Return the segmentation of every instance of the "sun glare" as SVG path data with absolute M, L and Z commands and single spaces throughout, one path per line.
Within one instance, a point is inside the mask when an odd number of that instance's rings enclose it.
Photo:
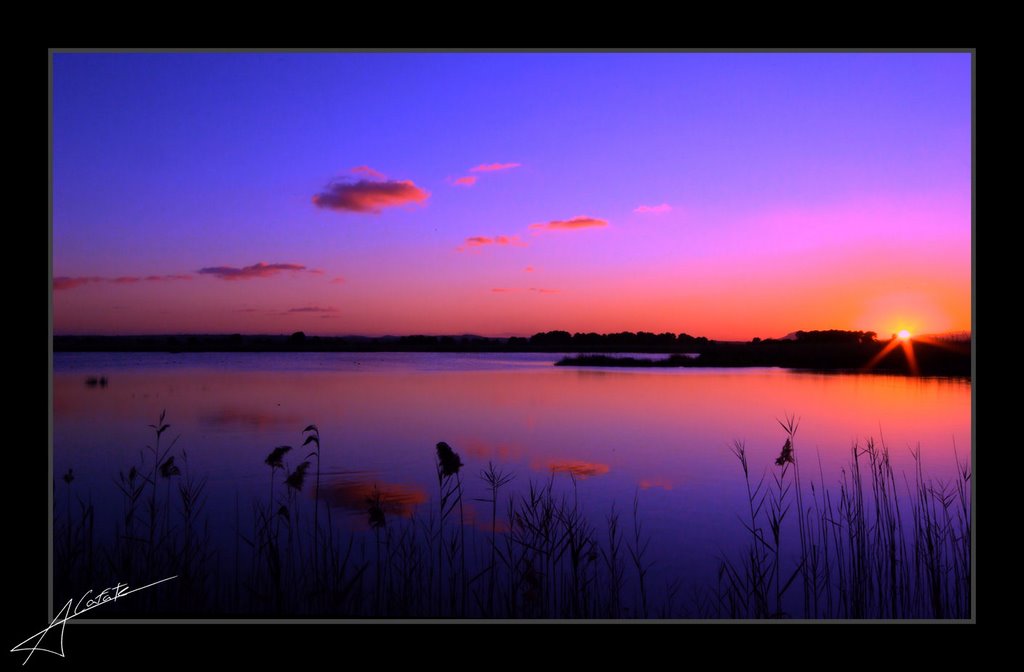
M 904 329 L 905 330 L 900 330 L 897 335 L 902 340 L 906 340 L 910 339 L 911 335 L 911 334 L 908 330 Z

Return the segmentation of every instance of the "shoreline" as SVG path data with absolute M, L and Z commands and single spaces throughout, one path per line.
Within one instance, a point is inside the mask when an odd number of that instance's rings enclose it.
M 700 363 L 700 358 L 673 355 L 663 359 L 644 359 L 632 357 L 619 357 L 604 355 L 582 354 L 574 357 L 565 357 L 555 362 L 555 366 L 564 367 L 609 368 L 686 368 L 698 369 L 719 368 L 745 369 L 752 368 L 778 368 L 798 372 L 819 373 L 855 374 L 912 375 L 906 368 L 877 367 L 869 369 L 863 368 L 826 367 L 822 366 L 810 367 L 789 366 L 782 364 L 759 364 L 711 362 Z M 917 376 L 922 377 L 951 378 L 972 380 L 971 372 L 961 373 L 958 368 L 954 371 L 931 370 L 918 372 Z

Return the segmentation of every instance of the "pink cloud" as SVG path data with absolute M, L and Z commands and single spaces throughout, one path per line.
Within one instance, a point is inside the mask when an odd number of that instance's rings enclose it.
M 519 291 L 515 288 L 493 288 L 489 291 L 496 293 L 506 293 L 510 292 Z
M 515 246 L 526 246 L 526 244 L 520 240 L 518 235 L 508 236 L 500 235 L 495 237 L 475 236 L 466 238 L 464 244 L 456 249 L 460 251 L 470 250 L 489 245 L 493 245 L 506 246 L 510 245 Z
M 454 180 L 453 184 L 457 186 L 473 186 L 476 182 L 478 178 L 475 176 L 464 176 Z
M 522 166 L 518 163 L 494 163 L 490 164 L 484 164 L 478 165 L 470 169 L 470 172 L 489 172 L 505 170 Z
M 53 290 L 64 290 L 76 288 L 89 283 L 102 282 L 104 278 L 92 276 L 88 277 L 75 277 L 62 276 L 53 278 Z
M 346 281 L 345 280 L 343 276 L 336 276 L 328 283 L 331 284 L 342 284 Z
M 544 223 L 537 223 L 530 225 L 530 229 L 535 231 L 556 230 L 571 230 L 595 227 L 603 227 L 608 226 L 608 222 L 602 219 L 585 216 L 578 216 L 568 220 L 555 220 Z
M 147 281 L 158 282 L 164 281 L 187 280 L 191 280 L 193 276 L 186 274 L 172 274 L 168 275 L 150 275 L 143 278 Z
M 400 206 L 411 203 L 421 203 L 429 199 L 430 193 L 422 189 L 409 180 L 399 181 L 394 180 L 382 181 L 360 180 L 356 182 L 335 182 L 329 185 L 325 191 L 312 197 L 312 201 L 315 206 L 340 211 L 379 214 L 383 208 Z
M 666 203 L 655 206 L 641 205 L 634 209 L 634 213 L 647 214 L 659 214 L 671 211 L 673 209 Z
M 202 268 L 197 272 L 201 274 L 212 275 L 228 281 L 271 277 L 283 271 L 301 271 L 306 270 L 305 265 L 284 263 L 267 264 L 263 262 L 241 268 L 223 266 Z
M 524 269 L 524 273 L 525 272 L 531 273 L 535 271 L 534 267 L 530 266 L 528 266 Z
M 338 309 L 333 307 L 318 307 L 313 306 L 309 307 L 304 307 L 292 308 L 287 311 L 287 313 L 334 313 L 338 312 Z
M 107 282 L 115 284 L 134 284 L 143 281 L 158 281 L 191 280 L 193 276 L 182 274 L 175 274 L 171 275 L 151 275 L 143 277 L 135 276 L 120 276 L 112 278 L 108 278 L 96 276 L 80 277 L 71 277 L 65 276 L 55 277 L 53 286 L 54 290 L 63 290 L 76 288 L 86 284 L 93 283 Z
M 378 171 L 366 165 L 360 165 L 352 168 L 351 172 L 357 174 L 364 174 L 371 178 L 385 180 L 386 176 Z
M 536 292 L 544 294 L 553 294 L 560 293 L 560 290 L 556 289 L 542 288 L 537 288 L 531 287 L 530 290 Z

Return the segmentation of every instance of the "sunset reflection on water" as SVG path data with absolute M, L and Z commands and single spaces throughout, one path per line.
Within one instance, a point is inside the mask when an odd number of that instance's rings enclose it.
M 128 469 L 152 436 L 148 426 L 164 408 L 178 446 L 188 451 L 190 467 L 209 477 L 209 508 L 215 528 L 234 519 L 236 503 L 265 498 L 270 476 L 263 459 L 275 445 L 302 445 L 301 429 L 311 422 L 320 426 L 322 487 L 326 501 L 340 511 L 365 512 L 366 500 L 377 487 L 389 516 L 428 515 L 437 497 L 434 445 L 447 441 L 466 464 L 460 475 L 466 494 L 465 522 L 490 531 L 492 506 L 473 502 L 488 495 L 479 473 L 492 461 L 517 477 L 501 495 L 525 491 L 532 480 L 570 489 L 598 522 L 612 509 L 626 510 L 636 498 L 647 529 L 658 538 L 666 570 L 712 571 L 716 549 L 731 548 L 742 529 L 735 520 L 746 502 L 741 470 L 728 448 L 735 439 L 745 440 L 753 475 L 769 474 L 785 438 L 776 420 L 794 412 L 802 419 L 794 446 L 806 466 L 830 488 L 838 483 L 854 442 L 885 440 L 897 472 L 912 468 L 911 450 L 920 446 L 925 468 L 932 477 L 947 478 L 955 474 L 954 449 L 964 458 L 971 452 L 971 386 L 969 381 L 874 375 L 800 373 L 776 369 L 602 370 L 539 366 L 535 354 L 518 367 L 514 355 L 455 361 L 460 355 L 394 354 L 272 355 L 263 360 L 225 355 L 176 359 L 131 355 L 131 364 L 119 365 L 117 355 L 58 354 L 54 379 L 54 477 L 74 468 L 76 492 L 93 497 L 99 515 L 114 515 L 117 507 L 111 482 L 119 469 Z M 104 374 L 110 381 L 104 390 L 83 385 L 84 376 Z M 297 465 L 307 451 L 297 449 L 289 457 Z

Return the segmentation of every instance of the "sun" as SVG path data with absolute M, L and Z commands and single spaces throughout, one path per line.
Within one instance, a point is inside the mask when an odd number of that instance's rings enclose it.
M 911 334 L 908 330 L 904 329 L 898 332 L 897 336 L 902 340 L 907 340 L 911 338 Z

